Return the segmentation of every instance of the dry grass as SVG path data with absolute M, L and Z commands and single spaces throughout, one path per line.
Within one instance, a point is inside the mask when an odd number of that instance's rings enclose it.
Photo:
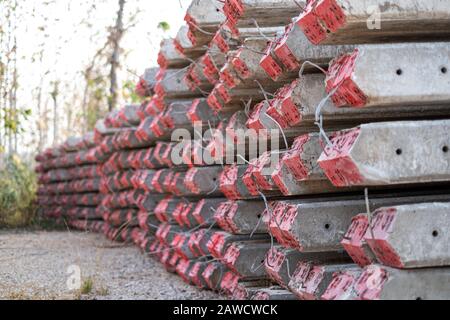
M 92 293 L 94 286 L 94 282 L 92 278 L 86 278 L 88 279 L 84 280 L 81 286 L 80 291 L 81 295 L 87 295 L 91 293 Z

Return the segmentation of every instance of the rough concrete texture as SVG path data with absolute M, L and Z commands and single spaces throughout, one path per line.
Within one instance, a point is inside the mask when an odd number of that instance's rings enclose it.
M 354 129 L 343 131 L 332 138 L 333 145 L 333 152 L 327 147 L 318 162 L 329 178 L 335 186 L 380 185 L 436 182 L 448 180 L 450 159 L 448 155 L 449 141 L 448 129 L 450 121 L 445 120 L 437 121 L 415 121 L 389 122 L 366 124 Z M 433 159 L 432 163 L 428 159 Z

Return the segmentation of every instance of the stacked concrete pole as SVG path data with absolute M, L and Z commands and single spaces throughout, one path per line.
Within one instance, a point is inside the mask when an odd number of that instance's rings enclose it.
M 37 162 L 36 171 L 39 176 L 38 180 L 39 185 L 37 201 L 39 215 L 44 218 L 56 219 L 61 224 L 81 230 L 88 230 L 96 232 L 103 232 L 105 226 L 102 219 L 103 212 L 101 206 L 103 196 L 100 191 L 101 187 L 101 165 L 110 155 L 97 146 L 95 134 L 92 132 L 80 138 L 70 138 L 60 146 L 48 149 L 36 157 Z
M 99 210 L 105 219 L 104 229 L 111 238 L 131 241 L 189 284 L 215 291 L 231 299 L 279 300 L 443 299 L 449 299 L 450 256 L 448 226 L 450 222 L 450 175 L 449 169 L 450 83 L 449 5 L 443 1 L 401 1 L 313 0 L 309 1 L 273 0 L 193 0 L 176 38 L 162 41 L 158 59 L 159 68 L 146 69 L 135 90 L 143 99 L 141 106 L 128 106 L 111 114 L 98 124 L 97 131 L 105 157 L 102 165 L 100 190 L 105 194 Z M 41 161 L 57 155 L 49 152 Z

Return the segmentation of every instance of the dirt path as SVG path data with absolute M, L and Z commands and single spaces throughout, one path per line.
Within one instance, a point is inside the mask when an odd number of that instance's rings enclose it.
M 30 232 L 0 231 L 0 299 L 134 299 L 188 299 L 218 299 L 218 295 L 205 291 L 200 291 L 193 287 L 186 284 L 177 276 L 166 272 L 161 265 L 152 259 L 144 257 L 137 248 L 109 242 L 102 235 L 70 232 Z M 69 279 L 76 279 L 76 271 L 79 267 L 83 284 L 87 278 L 92 278 L 92 289 L 89 295 L 80 295 L 80 290 L 69 290 L 67 283 Z

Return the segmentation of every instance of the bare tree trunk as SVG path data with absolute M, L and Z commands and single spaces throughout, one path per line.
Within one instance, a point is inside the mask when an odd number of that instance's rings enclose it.
M 119 0 L 119 9 L 117 15 L 116 24 L 111 34 L 111 38 L 113 49 L 111 59 L 110 82 L 110 97 L 108 102 L 109 104 L 109 112 L 115 109 L 117 104 L 118 96 L 118 89 L 117 70 L 120 64 L 120 43 L 124 33 L 123 16 L 126 0 Z
M 42 130 L 43 128 L 42 134 L 43 132 L 42 137 L 43 145 L 44 147 L 48 140 L 49 142 L 49 98 L 48 98 L 45 100 L 43 113 L 42 120 Z
M 51 94 L 53 102 L 53 144 L 55 147 L 58 143 L 59 139 L 59 117 L 58 108 L 59 82 L 55 80 L 53 90 Z
M 37 121 L 38 137 L 38 151 L 40 154 L 43 150 L 44 146 L 44 137 L 43 133 L 44 128 L 43 123 L 44 116 L 42 112 L 42 94 L 43 78 L 42 76 L 41 81 L 38 89 L 37 100 L 37 111 L 38 117 Z
M 12 133 L 13 137 L 12 145 L 12 149 L 13 153 L 17 153 L 18 149 L 18 144 L 17 142 L 19 126 L 19 121 L 20 121 L 17 108 L 17 97 L 18 81 L 17 58 L 17 38 L 14 34 L 14 47 L 13 51 L 14 55 L 13 62 L 13 78 L 11 94 L 11 99 L 12 119 L 15 123 L 15 127 Z
M 87 132 L 88 128 L 88 115 L 87 106 L 88 100 L 89 86 L 89 82 L 91 77 L 90 74 L 91 72 L 89 68 L 86 70 L 85 77 L 85 84 L 82 101 L 82 117 L 83 121 L 82 128 L 82 133 L 84 134 Z

